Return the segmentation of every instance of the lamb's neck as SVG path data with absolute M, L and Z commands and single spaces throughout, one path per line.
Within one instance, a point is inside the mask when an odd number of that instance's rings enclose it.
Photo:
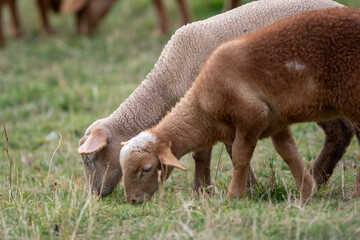
M 150 130 L 157 137 L 159 142 L 166 144 L 171 143 L 171 149 L 173 153 L 178 159 L 187 153 L 197 150 L 212 146 L 216 141 L 215 137 L 216 133 L 215 125 L 211 117 L 206 114 L 199 108 L 197 104 L 187 98 L 183 98 L 160 123 Z

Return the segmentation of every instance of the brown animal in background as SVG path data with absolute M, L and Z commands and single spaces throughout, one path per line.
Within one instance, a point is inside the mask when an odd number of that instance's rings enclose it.
M 2 13 L 2 9 L 4 5 L 8 5 L 9 7 L 12 26 L 13 31 L 16 37 L 21 37 L 24 33 L 19 16 L 17 4 L 16 0 L 0 0 L 0 45 L 4 45 L 4 35 L 3 30 Z M 50 25 L 48 18 L 48 14 L 49 8 L 56 12 L 58 12 L 60 8 L 61 0 L 36 0 L 37 7 L 39 12 L 39 15 L 41 23 L 42 31 L 46 34 L 50 34 L 54 31 Z
M 87 35 L 92 33 L 100 21 L 110 9 L 118 0 L 66 0 L 61 7 L 61 11 L 64 13 L 72 13 L 76 14 L 76 25 L 78 33 Z M 169 27 L 169 18 L 167 12 L 165 8 L 162 0 L 153 0 L 157 14 L 158 28 L 158 32 L 162 34 L 168 31 Z M 183 24 L 189 23 L 191 20 L 190 14 L 185 0 L 176 0 L 179 6 L 180 13 Z
M 158 179 L 163 179 L 163 171 L 168 166 L 186 170 L 178 161 L 180 157 L 191 151 L 207 148 L 219 141 L 232 145 L 232 153 L 233 171 L 228 193 L 228 198 L 241 198 L 245 196 L 247 172 L 258 139 L 270 136 L 276 150 L 288 165 L 295 179 L 302 201 L 312 196 L 315 185 L 314 179 L 306 170 L 299 154 L 289 126 L 294 123 L 329 120 L 344 116 L 354 123 L 356 127 L 360 127 L 360 10 L 348 8 L 335 8 L 309 12 L 285 19 L 258 31 L 238 38 L 221 45 L 211 54 L 191 88 L 169 114 L 154 127 L 141 133 L 123 145 L 120 155 L 120 161 L 123 172 L 126 197 L 129 202 L 140 203 L 145 199 L 149 200 L 158 187 Z M 357 181 L 355 191 L 360 189 Z M 356 197 L 360 193 L 352 193 Z
M 19 17 L 17 5 L 15 0 L 0 0 L 0 46 L 2 46 L 5 44 L 4 35 L 4 31 L 2 15 L 2 10 L 5 5 L 8 5 L 10 13 L 11 23 L 14 34 L 16 37 L 20 37 L 23 35 L 23 31 Z

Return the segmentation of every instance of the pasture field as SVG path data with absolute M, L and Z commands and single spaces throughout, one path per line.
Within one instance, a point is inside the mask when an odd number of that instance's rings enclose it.
M 137 206 L 126 203 L 122 184 L 108 197 L 100 199 L 88 192 L 83 174 L 81 159 L 77 152 L 78 142 L 87 127 L 95 120 L 110 115 L 140 83 L 152 68 L 171 33 L 158 38 L 155 33 L 156 24 L 153 6 L 149 0 L 123 0 L 118 2 L 92 38 L 80 37 L 75 34 L 71 16 L 51 16 L 56 34 L 50 37 L 41 36 L 34 1 L 19 1 L 21 15 L 27 36 L 20 41 L 7 36 L 7 47 L 0 51 L 0 239 L 360 239 L 360 201 L 345 201 L 351 192 L 359 164 L 359 147 L 355 138 L 327 185 L 319 191 L 311 202 L 302 208 L 296 201 L 299 196 L 289 169 L 275 152 L 269 139 L 259 141 L 251 164 L 259 180 L 258 186 L 249 191 L 246 200 L 226 200 L 227 187 L 230 181 L 232 165 L 222 144 L 216 145 L 212 158 L 212 178 L 217 190 L 214 195 L 197 197 L 192 191 L 194 165 L 190 155 L 185 156 L 182 161 L 188 169 L 187 173 L 175 170 L 163 187 L 153 198 L 151 202 Z M 313 123 L 293 125 L 293 130 L 299 150 L 308 166 L 320 151 L 325 134 Z M 190 3 L 194 18 L 199 20 L 221 12 L 222 0 L 197 0 Z M 167 0 L 166 4 L 171 11 L 173 31 L 178 27 L 178 15 L 175 0 Z M 3 124 L 7 124 L 8 150 L 12 161 L 11 178 L 11 198 L 9 182 L 9 168 Z M 360 0 L 338 0 L 344 5 L 360 8 Z

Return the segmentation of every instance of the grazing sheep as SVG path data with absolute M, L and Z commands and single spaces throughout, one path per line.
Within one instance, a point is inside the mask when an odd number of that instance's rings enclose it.
M 76 27 L 79 34 L 83 34 L 88 35 L 92 33 L 100 21 L 106 14 L 110 9 L 118 0 L 101 0 L 103 1 L 95 0 L 66 0 L 62 6 L 62 13 L 76 13 Z M 163 3 L 163 0 L 153 0 L 157 13 L 158 27 L 158 31 L 161 35 L 168 31 L 169 27 L 169 18 L 166 10 Z M 190 14 L 185 0 L 177 0 L 179 7 L 180 13 L 182 20 L 182 24 L 186 24 L 190 22 Z
M 344 115 L 359 128 L 360 124 L 360 10 L 349 8 L 334 8 L 308 12 L 282 20 L 256 32 L 231 40 L 217 47 L 207 60 L 195 82 L 176 106 L 154 127 L 141 133 L 123 145 L 120 155 L 120 161 L 123 172 L 126 200 L 132 203 L 141 203 L 145 199 L 149 200 L 158 187 L 158 179 L 163 179 L 162 172 L 169 166 L 186 170 L 177 160 L 190 151 L 199 150 L 210 147 L 219 141 L 232 145 L 232 158 L 233 168 L 232 177 L 228 192 L 228 198 L 243 198 L 246 193 L 246 181 L 249 164 L 258 139 L 270 137 L 276 150 L 288 165 L 294 177 L 302 202 L 312 196 L 315 185 L 312 176 L 307 172 L 299 154 L 289 126 L 294 123 L 330 120 Z
M 103 119 L 99 119 L 89 126 L 80 142 L 79 152 L 82 156 L 85 175 L 87 181 L 93 190 L 104 196 L 111 193 L 122 177 L 121 167 L 119 163 L 120 141 L 126 141 L 142 131 L 155 125 L 185 93 L 195 79 L 209 54 L 221 43 L 245 33 L 249 33 L 273 23 L 278 20 L 310 10 L 341 6 L 343 6 L 331 0 L 262 0 L 253 2 L 203 21 L 191 23 L 177 30 L 165 47 L 153 69 L 137 89 L 109 116 Z M 210 183 L 210 149 L 195 154 L 195 186 L 203 183 L 205 178 L 206 185 Z M 315 163 L 330 160 L 337 162 L 341 157 L 349 143 L 352 136 L 345 135 L 349 138 L 333 137 L 326 138 L 326 142 L 336 143 L 336 152 L 326 148 L 330 144 L 324 144 L 324 153 Z M 335 130 L 341 126 L 336 123 L 332 125 Z M 313 172 L 317 174 L 323 174 L 321 170 Z

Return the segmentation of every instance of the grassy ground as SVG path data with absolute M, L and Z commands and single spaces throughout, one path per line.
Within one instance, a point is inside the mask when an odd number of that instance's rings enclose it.
M 0 239 L 26 238 L 37 239 L 103 238 L 162 239 L 231 239 L 235 238 L 304 239 L 360 239 L 360 202 L 342 200 L 349 196 L 357 170 L 350 163 L 357 163 L 359 151 L 355 139 L 346 154 L 344 168 L 338 167 L 328 185 L 318 193 L 313 201 L 304 208 L 295 203 L 298 196 L 290 171 L 275 152 L 269 140 L 259 142 L 252 163 L 260 183 L 256 189 L 249 191 L 247 199 L 240 201 L 229 201 L 225 198 L 232 168 L 228 157 L 220 143 L 214 151 L 212 166 L 213 180 L 216 184 L 216 195 L 196 198 L 191 189 L 193 174 L 193 162 L 189 156 L 183 160 L 189 172 L 175 171 L 165 185 L 163 190 L 156 194 L 151 202 L 140 206 L 125 204 L 123 187 L 119 185 L 113 194 L 104 199 L 98 199 L 87 191 L 82 171 L 81 160 L 77 152 L 78 141 L 89 124 L 101 117 L 109 115 L 135 88 L 151 69 L 170 35 L 158 38 L 154 33 L 155 25 L 154 11 L 148 0 L 124 0 L 119 2 L 103 23 L 96 35 L 90 38 L 75 36 L 70 16 L 53 16 L 52 20 L 57 31 L 55 36 L 46 38 L 40 35 L 35 8 L 32 1 L 20 1 L 20 9 L 27 34 L 25 39 L 19 41 L 8 37 L 7 48 L 0 51 L 0 123 L 5 123 L 9 140 L 9 151 L 12 161 L 12 199 L 9 190 L 9 165 L 6 153 L 6 142 L 4 134 L 0 134 Z M 320 150 L 324 135 L 315 124 L 301 124 L 292 127 L 301 153 L 308 164 Z M 190 1 L 196 19 L 202 19 L 220 12 L 222 1 L 217 0 Z M 172 11 L 174 31 L 179 21 L 174 1 L 168 0 L 167 4 Z M 349 6 L 360 7 L 359 0 L 340 1 Z M 217 167 L 220 171 L 215 175 Z

